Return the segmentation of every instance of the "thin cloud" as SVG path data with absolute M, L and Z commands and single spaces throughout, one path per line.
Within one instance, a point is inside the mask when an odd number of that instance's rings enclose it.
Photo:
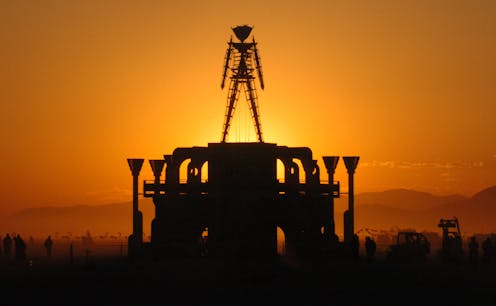
M 413 162 L 409 161 L 377 161 L 376 160 L 369 162 L 363 162 L 360 167 L 373 168 L 377 168 L 416 169 L 463 169 L 480 168 L 484 166 L 484 162 L 480 161 L 420 161 Z
M 107 203 L 118 202 L 132 199 L 132 191 L 129 189 L 115 186 L 110 189 L 90 191 L 85 192 L 85 197 L 87 201 L 89 200 L 93 202 L 100 203 Z

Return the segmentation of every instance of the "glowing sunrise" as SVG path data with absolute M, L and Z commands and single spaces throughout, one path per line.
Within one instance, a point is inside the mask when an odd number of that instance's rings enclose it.
M 254 24 L 254 35 L 258 41 L 267 85 L 264 91 L 258 89 L 261 119 L 266 141 L 286 145 L 303 145 L 312 147 L 316 156 L 356 154 L 362 156 L 357 178 L 357 192 L 404 188 L 437 193 L 470 195 L 495 183 L 496 147 L 494 136 L 496 47 L 495 3 L 488 1 L 420 1 L 412 5 L 406 2 L 383 1 L 376 3 L 365 1 L 311 1 L 307 3 L 254 1 L 248 6 L 227 1 L 155 2 L 112 2 L 58 1 L 36 2 L 1 1 L 1 79 L 2 203 L 0 209 L 3 215 L 27 207 L 127 200 L 130 194 L 128 169 L 123 160 L 130 156 L 156 158 L 178 146 L 202 145 L 220 140 L 227 93 L 219 88 L 225 47 L 233 24 Z M 240 100 L 235 117 L 240 123 L 233 127 L 231 141 L 256 141 L 245 100 Z M 337 174 L 337 179 L 345 181 L 345 171 Z M 143 176 L 151 177 L 151 172 L 144 168 Z

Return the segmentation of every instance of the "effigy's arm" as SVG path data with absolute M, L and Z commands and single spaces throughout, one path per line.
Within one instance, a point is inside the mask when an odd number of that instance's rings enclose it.
M 228 44 L 228 48 L 226 52 L 225 61 L 223 72 L 223 74 L 221 84 L 221 89 L 223 89 L 225 85 L 225 80 L 227 75 L 227 71 L 229 67 L 230 57 L 231 59 L 232 45 L 232 38 L 231 38 Z
M 260 58 L 258 54 L 257 44 L 255 41 L 254 36 L 253 38 L 253 42 L 254 54 L 256 65 L 256 67 L 260 83 L 261 88 L 264 89 L 264 83 L 262 70 Z

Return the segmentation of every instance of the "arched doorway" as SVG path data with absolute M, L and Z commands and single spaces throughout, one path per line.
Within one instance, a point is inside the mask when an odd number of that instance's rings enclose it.
M 284 230 L 278 226 L 277 227 L 277 253 L 279 256 L 283 256 L 286 255 L 286 240 Z

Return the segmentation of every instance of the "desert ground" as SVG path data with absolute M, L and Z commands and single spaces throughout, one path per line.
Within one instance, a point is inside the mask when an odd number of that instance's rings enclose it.
M 0 285 L 3 291 L 0 305 L 227 305 L 496 305 L 496 263 L 471 263 L 466 260 L 456 263 L 442 263 L 433 256 L 420 263 L 393 263 L 386 261 L 382 252 L 378 253 L 374 262 L 366 262 L 364 255 L 357 261 L 339 258 L 316 262 L 311 261 L 303 262 L 287 256 L 279 256 L 271 261 L 237 260 L 217 260 L 206 257 L 153 260 L 146 258 L 131 261 L 127 256 L 126 246 L 113 241 L 96 245 L 73 244 L 73 256 L 71 261 L 68 243 L 55 245 L 50 258 L 45 255 L 42 245 L 34 245 L 24 261 L 8 259 L 3 255 L 0 261 Z

